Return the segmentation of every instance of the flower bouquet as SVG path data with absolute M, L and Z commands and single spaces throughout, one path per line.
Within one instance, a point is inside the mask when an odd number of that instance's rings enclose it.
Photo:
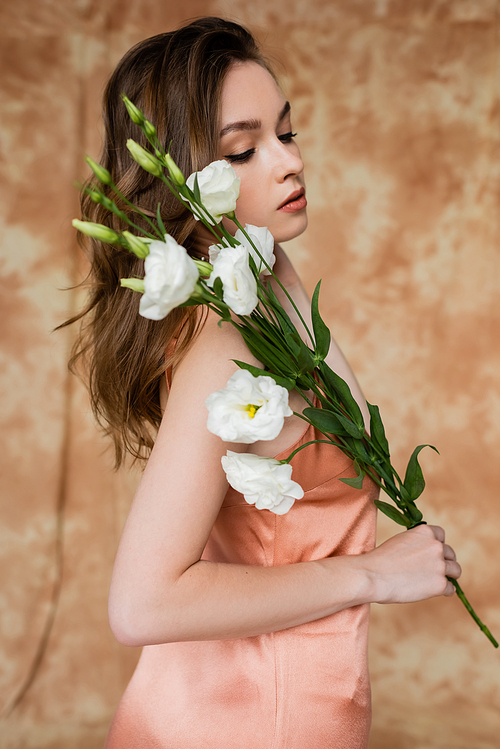
M 109 170 L 86 158 L 98 182 L 83 189 L 133 230 L 119 232 L 101 224 L 74 220 L 73 225 L 83 233 L 109 244 L 122 246 L 144 260 L 145 278 L 121 278 L 121 285 L 141 294 L 139 313 L 148 319 L 161 320 L 175 307 L 205 304 L 225 322 L 237 327 L 250 351 L 262 365 L 262 369 L 237 360 L 240 369 L 228 380 L 227 387 L 208 396 L 208 429 L 226 441 L 250 444 L 258 440 L 273 440 L 282 429 L 284 418 L 293 414 L 288 404 L 288 392 L 295 388 L 307 403 L 302 413 L 295 413 L 323 435 L 322 441 L 341 449 L 353 462 L 357 477 L 338 480 L 360 490 L 367 474 L 393 502 L 375 500 L 377 508 L 398 524 L 408 529 L 425 522 L 416 502 L 426 486 L 418 458 L 425 445 L 418 445 L 411 455 L 403 480 L 394 468 L 378 407 L 367 402 L 370 418 L 370 435 L 366 432 L 362 413 L 346 382 L 329 367 L 325 360 L 330 346 L 330 333 L 319 312 L 320 281 L 313 294 L 311 308 L 312 331 L 308 327 L 288 292 L 273 272 L 274 239 L 266 227 L 241 226 L 235 214 L 240 182 L 227 161 L 216 161 L 186 179 L 159 141 L 154 127 L 131 101 L 122 96 L 130 116 L 143 131 L 152 149 L 147 150 L 131 139 L 126 143 L 132 158 L 145 170 L 158 178 L 212 233 L 215 241 L 209 249 L 209 262 L 195 259 L 165 231 L 159 205 L 155 222 L 127 200 L 114 184 Z M 313 442 L 306 442 L 281 461 L 246 453 L 227 452 L 222 462 L 229 484 L 257 508 L 284 515 L 304 492 L 292 478 L 291 458 Z M 270 276 L 281 289 L 300 320 L 309 343 L 305 343 L 272 288 Z M 499 644 L 473 610 L 456 579 L 451 579 L 461 601 L 495 648 Z M 237 228 L 234 236 L 223 226 L 223 216 L 233 221 Z M 131 219 L 136 213 L 148 229 L 143 230 Z M 127 206 L 128 214 L 117 207 L 114 196 Z

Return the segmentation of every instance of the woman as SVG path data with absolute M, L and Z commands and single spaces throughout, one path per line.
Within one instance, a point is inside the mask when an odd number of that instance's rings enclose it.
M 455 591 L 446 576 L 459 577 L 460 568 L 441 528 L 423 526 L 401 533 L 374 550 L 376 485 L 366 477 L 362 491 L 350 488 L 337 479 L 354 475 L 351 460 L 330 445 L 318 444 L 298 453 L 293 460 L 294 476 L 306 493 L 285 516 L 257 510 L 228 486 L 220 462 L 227 449 L 242 452 L 250 446 L 224 443 L 206 429 L 206 397 L 225 386 L 239 359 L 259 366 L 234 328 L 192 307 L 173 311 L 163 323 L 140 319 L 134 294 L 118 287 L 118 278 L 143 273 L 138 260 L 128 253 L 94 243 L 91 298 L 87 310 L 91 318 L 77 352 L 89 357 L 91 394 L 96 413 L 114 439 L 119 463 L 125 450 L 148 461 L 120 542 L 110 592 L 110 623 L 117 638 L 126 645 L 146 646 L 111 727 L 106 747 L 249 749 L 360 749 L 367 746 L 370 717 L 370 698 L 366 659 L 368 604 L 414 601 Z M 159 201 L 166 229 L 196 257 L 207 258 L 211 237 L 155 180 L 132 163 L 125 148 L 126 138 L 139 136 L 127 118 L 119 97 L 123 91 L 157 127 L 159 136 L 186 175 L 216 159 L 227 159 L 242 181 L 236 212 L 240 222 L 268 227 L 278 243 L 300 235 L 307 225 L 303 164 L 292 127 L 290 108 L 252 37 L 239 25 L 208 17 L 170 34 L 161 34 L 138 45 L 125 56 L 110 80 L 105 97 L 106 139 L 103 162 L 126 197 L 154 215 Z M 251 453 L 282 458 L 315 435 L 298 416 L 290 416 L 275 440 L 251 444 Z M 277 244 L 275 271 L 307 319 L 310 303 L 283 250 Z M 366 404 L 351 370 L 334 344 L 327 361 L 348 382 L 366 417 Z M 86 201 L 83 215 L 115 225 L 104 209 Z M 299 393 L 290 393 L 291 409 L 300 412 L 305 405 Z

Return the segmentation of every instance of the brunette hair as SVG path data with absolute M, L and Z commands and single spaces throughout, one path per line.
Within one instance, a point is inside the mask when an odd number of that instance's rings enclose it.
M 156 216 L 158 205 L 167 232 L 190 251 L 190 238 L 196 223 L 191 214 L 165 187 L 162 182 L 143 170 L 131 158 L 125 144 L 129 137 L 147 147 L 142 131 L 130 120 L 120 96 L 124 92 L 156 127 L 159 138 L 186 176 L 218 158 L 221 92 L 226 74 L 235 61 L 253 61 L 272 71 L 250 33 L 238 24 L 217 17 L 204 17 L 172 32 L 159 34 L 140 42 L 125 54 L 108 82 L 103 99 L 105 134 L 101 164 L 108 169 L 117 188 L 147 215 Z M 149 456 L 162 415 L 159 395 L 161 379 L 167 368 L 180 360 L 203 323 L 204 317 L 197 307 L 175 309 L 162 321 L 151 321 L 138 315 L 139 295 L 120 286 L 119 278 L 144 275 L 143 261 L 124 249 L 86 238 L 84 242 L 90 256 L 91 268 L 86 283 L 89 287 L 88 300 L 84 310 L 63 325 L 81 320 L 80 331 L 72 352 L 70 367 L 74 372 L 83 363 L 93 411 L 99 423 L 114 441 L 116 466 L 120 466 L 127 451 L 137 460 Z M 83 218 L 121 230 L 128 228 L 102 205 L 95 203 L 84 193 L 81 204 Z M 120 208 L 127 212 L 127 206 L 121 203 Z M 174 352 L 171 345 L 177 339 Z

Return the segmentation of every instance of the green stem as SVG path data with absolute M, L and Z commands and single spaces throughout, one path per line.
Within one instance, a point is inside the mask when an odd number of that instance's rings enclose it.
M 486 625 L 479 618 L 466 597 L 458 581 L 449 577 L 447 579 L 454 585 L 457 595 L 469 613 L 481 630 L 495 647 L 498 648 L 499 644 Z
M 321 432 L 327 438 L 328 444 L 338 447 L 340 447 L 339 443 L 340 437 L 335 438 L 329 434 Z M 292 414 L 300 418 L 310 425 L 314 426 L 311 421 L 311 420 L 299 412 L 294 412 Z M 352 458 L 356 457 L 349 449 L 347 445 L 346 446 L 344 442 L 342 449 L 345 454 Z M 310 400 L 308 399 L 302 394 L 304 398 L 311 407 L 314 407 Z M 314 440 L 317 441 L 324 441 L 322 440 Z
M 279 319 L 276 313 L 271 304 L 267 301 L 268 297 L 262 293 L 262 288 L 259 284 L 258 289 L 258 294 L 259 302 L 265 310 L 267 314 L 268 319 L 271 324 L 275 326 L 279 329 L 281 328 Z
M 406 506 L 403 502 L 398 488 L 390 476 L 391 471 L 394 471 L 390 462 L 388 470 L 385 465 L 375 464 L 372 467 L 374 471 L 379 473 L 385 484 L 380 486 L 397 505 L 401 510 Z
M 164 239 L 159 229 L 153 221 L 136 206 L 130 201 L 121 193 L 112 181 L 109 186 L 119 198 L 135 212 L 139 215 L 146 221 L 156 234 L 158 236 L 162 239 Z M 133 222 L 129 222 L 129 225 L 132 225 L 140 231 L 144 231 L 141 227 L 137 227 Z
M 366 466 L 366 471 L 369 475 L 372 480 L 386 493 L 386 487 L 381 481 L 379 476 L 373 466 Z M 391 497 L 396 503 L 399 509 L 402 509 L 393 497 Z M 404 515 L 404 510 L 403 513 Z
M 301 313 L 287 289 L 285 287 L 258 250 L 246 231 L 241 225 L 234 214 L 230 217 L 233 221 L 242 232 L 248 240 L 266 266 L 270 273 L 286 296 L 296 313 L 309 337 L 314 347 L 315 347 L 315 341 Z
M 380 481 L 375 482 L 390 496 L 400 509 L 404 506 L 401 498 L 399 490 L 391 476 L 394 475 L 401 485 L 401 480 L 386 455 L 381 452 L 373 442 L 371 438 L 367 435 L 364 439 L 370 447 L 380 459 L 380 463 L 377 467 L 360 457 L 356 456 L 359 463 L 366 469 L 371 468 L 373 472 L 378 470 L 385 483 L 385 487 Z M 349 414 L 341 404 L 337 404 L 329 393 L 325 383 L 322 380 L 320 372 L 316 371 L 321 387 L 319 387 L 315 377 L 309 375 L 307 379 L 311 389 L 320 397 L 326 398 L 330 404 L 334 406 L 334 411 L 352 420 Z
M 266 332 L 265 327 L 261 326 L 261 321 L 252 317 L 248 319 L 252 320 L 253 326 L 249 324 L 247 319 L 239 315 L 240 324 L 232 320 L 233 325 L 241 330 L 245 329 L 250 336 L 254 339 L 253 342 L 256 348 L 260 348 L 267 360 L 272 361 L 273 359 L 286 369 L 288 363 L 287 359 L 283 357 L 283 353 L 281 348 L 276 346 L 276 342 L 269 341 Z
M 328 440 L 313 440 L 306 443 L 305 443 L 294 450 L 283 463 L 290 463 L 293 458 L 297 453 L 303 449 L 308 446 L 317 443 L 321 443 L 330 444 L 332 443 Z

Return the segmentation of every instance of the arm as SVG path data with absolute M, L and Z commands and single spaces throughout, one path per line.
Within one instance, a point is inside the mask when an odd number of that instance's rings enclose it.
M 228 486 L 219 460 L 228 448 L 236 450 L 248 449 L 243 445 L 229 445 L 207 431 L 204 401 L 210 392 L 224 386 L 235 368 L 231 358 L 250 358 L 237 330 L 225 325 L 219 330 L 214 316 L 210 316 L 206 326 L 176 370 L 168 403 L 157 441 L 134 500 L 117 555 L 110 594 L 110 622 L 116 637 L 126 645 L 143 645 L 188 640 L 220 639 L 250 636 L 282 629 L 326 616 L 347 607 L 371 601 L 411 600 L 454 592 L 444 574 L 460 574 L 451 551 L 438 540 L 430 528 L 422 527 L 395 537 L 375 551 L 365 555 L 339 557 L 277 567 L 262 567 L 213 563 L 200 559 Z

